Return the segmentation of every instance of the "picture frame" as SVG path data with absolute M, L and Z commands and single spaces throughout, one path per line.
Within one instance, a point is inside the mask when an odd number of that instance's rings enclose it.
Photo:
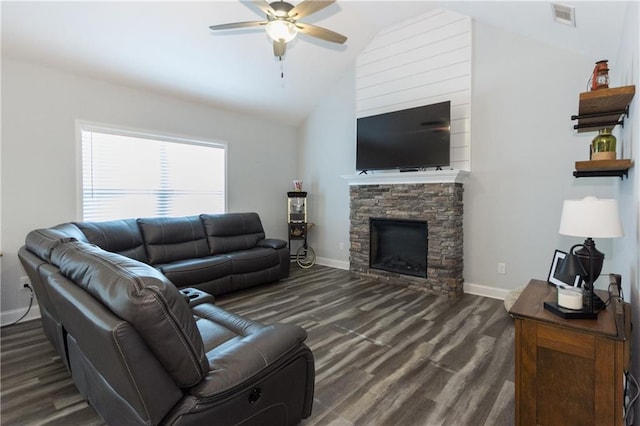
M 581 287 L 582 279 L 580 275 L 571 276 L 567 276 L 559 273 L 561 267 L 563 262 L 567 255 L 567 253 L 556 249 L 553 256 L 551 266 L 549 272 L 547 281 L 550 283 L 560 287 Z

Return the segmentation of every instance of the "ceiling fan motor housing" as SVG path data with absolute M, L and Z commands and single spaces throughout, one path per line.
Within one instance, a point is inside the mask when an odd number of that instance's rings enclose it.
M 289 12 L 295 7 L 289 3 L 282 1 L 276 1 L 269 4 L 275 12 L 275 16 L 271 16 L 267 13 L 267 17 L 269 20 L 276 19 L 284 19 L 289 18 Z

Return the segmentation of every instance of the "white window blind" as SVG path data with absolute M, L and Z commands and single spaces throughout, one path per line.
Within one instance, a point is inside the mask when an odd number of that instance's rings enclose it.
M 82 161 L 82 191 L 83 221 L 100 221 L 134 217 L 177 216 L 205 213 L 225 213 L 226 159 L 225 144 L 178 140 L 172 140 L 114 132 L 81 129 Z

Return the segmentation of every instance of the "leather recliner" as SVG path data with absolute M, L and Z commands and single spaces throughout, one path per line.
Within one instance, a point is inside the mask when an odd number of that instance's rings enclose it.
M 64 230 L 50 228 L 31 232 L 19 256 L 33 283 L 41 308 L 45 332 L 66 362 L 76 386 L 107 423 L 120 425 L 135 424 L 252 424 L 285 425 L 296 424 L 311 414 L 314 385 L 314 363 L 312 353 L 304 343 L 306 332 L 298 326 L 286 324 L 263 325 L 223 310 L 212 303 L 212 297 L 199 290 L 191 289 L 182 292 L 157 269 L 149 265 L 76 239 Z M 185 297 L 184 293 L 196 293 L 195 298 Z

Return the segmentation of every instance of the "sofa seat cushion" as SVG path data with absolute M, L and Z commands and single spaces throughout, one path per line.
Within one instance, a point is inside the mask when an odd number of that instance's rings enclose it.
M 170 263 L 155 265 L 172 283 L 179 287 L 190 286 L 210 281 L 233 274 L 232 273 L 232 263 L 228 256 L 221 255 L 201 258 L 181 260 Z
M 259 217 L 257 213 L 229 213 L 216 215 L 208 214 L 201 214 L 200 217 L 204 226 L 208 240 L 209 249 L 211 255 L 226 253 L 248 249 L 255 247 L 258 241 L 265 238 L 265 234 Z
M 306 331 L 299 326 L 288 324 L 276 324 L 265 326 L 241 317 L 210 304 L 203 304 L 193 308 L 194 315 L 198 316 L 197 323 L 207 350 L 206 355 L 209 362 L 209 373 L 206 379 L 188 392 L 202 398 L 211 397 L 243 384 L 299 347 L 307 337 Z
M 187 217 L 171 217 L 141 218 L 137 220 L 141 230 L 150 264 L 155 265 L 169 263 L 180 260 L 197 258 L 210 255 L 203 224 L 198 216 L 189 216 Z
M 229 253 L 227 255 L 231 261 L 233 274 L 244 274 L 264 270 L 274 266 L 279 265 L 280 259 L 279 255 L 277 251 L 269 248 L 258 248 Z
M 76 222 L 74 223 L 82 232 L 89 243 L 94 244 L 107 251 L 114 252 L 145 263 L 148 263 L 143 240 L 141 233 L 135 218 L 100 222 Z
M 101 303 L 115 315 L 131 324 L 180 387 L 190 387 L 202 380 L 207 375 L 208 365 L 203 343 L 190 308 L 175 286 L 155 268 L 135 260 L 113 253 L 105 251 L 94 245 L 78 242 L 68 242 L 55 248 L 51 255 L 51 262 L 59 268 L 62 274 Z

